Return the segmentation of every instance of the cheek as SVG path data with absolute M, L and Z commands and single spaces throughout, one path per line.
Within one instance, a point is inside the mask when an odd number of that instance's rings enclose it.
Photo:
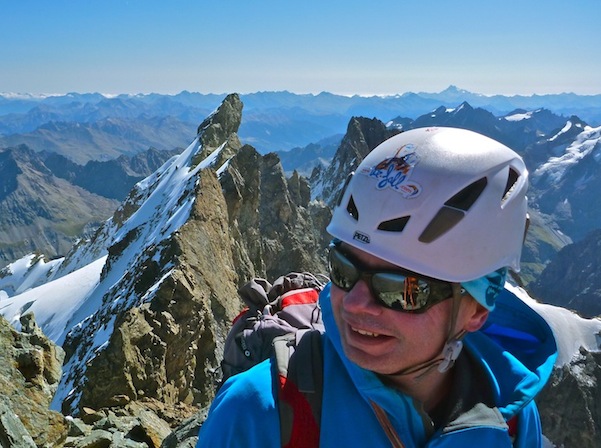
M 330 295 L 331 302 L 333 303 L 337 302 L 338 304 L 342 299 L 344 292 L 344 291 L 333 284 L 331 284 Z
M 437 345 L 446 338 L 449 329 L 450 321 L 450 309 L 445 301 L 431 308 L 426 312 L 422 314 L 408 314 L 387 310 L 386 315 L 387 319 L 397 328 L 400 333 L 406 336 L 410 335 L 413 339 L 419 339 L 423 341 Z
M 343 300 L 345 293 L 343 290 L 333 285 L 332 284 L 330 292 L 330 298 L 332 309 L 334 315 L 338 320 L 338 315 L 340 314 Z

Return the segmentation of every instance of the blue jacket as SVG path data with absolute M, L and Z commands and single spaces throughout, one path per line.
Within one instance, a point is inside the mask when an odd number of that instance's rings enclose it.
M 389 447 L 390 443 L 375 415 L 369 401 L 373 401 L 385 410 L 392 425 L 406 448 L 428 447 L 433 448 L 485 446 L 489 448 L 512 446 L 505 421 L 518 414 L 518 432 L 513 446 L 521 448 L 534 448 L 542 446 L 540 422 L 537 409 L 533 399 L 549 378 L 557 355 L 557 348 L 551 329 L 543 319 L 510 291 L 505 289 L 497 300 L 496 306 L 481 331 L 469 334 L 464 341 L 464 362 L 477 364 L 480 375 L 477 379 L 460 375 L 460 384 L 470 392 L 486 382 L 491 386 L 483 388 L 494 401 L 492 407 L 477 402 L 438 430 L 433 430 L 431 421 L 411 398 L 383 384 L 375 374 L 354 364 L 343 355 L 338 332 L 331 310 L 328 285 L 323 291 L 320 298 L 326 330 L 324 341 L 324 384 L 320 441 L 320 447 Z M 200 430 L 197 448 L 213 447 L 275 448 L 280 446 L 280 431 L 275 384 L 271 376 L 273 368 L 270 359 L 228 380 L 213 401 L 208 418 Z M 469 367 L 463 370 L 469 373 Z

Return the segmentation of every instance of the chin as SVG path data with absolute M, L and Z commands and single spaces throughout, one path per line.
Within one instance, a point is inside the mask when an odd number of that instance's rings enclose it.
M 402 365 L 398 367 L 389 365 L 390 356 L 380 357 L 367 353 L 355 347 L 344 344 L 344 351 L 347 358 L 360 367 L 378 374 L 386 375 L 402 369 Z

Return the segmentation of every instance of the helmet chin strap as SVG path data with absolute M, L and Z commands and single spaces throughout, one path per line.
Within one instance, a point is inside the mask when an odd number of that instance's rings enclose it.
M 466 333 L 465 329 L 454 333 L 459 311 L 462 295 L 463 297 L 461 284 L 456 283 L 452 283 L 452 290 L 453 294 L 452 299 L 452 309 L 448 332 L 446 341 L 440 353 L 431 359 L 403 369 L 386 376 L 402 376 L 422 372 L 414 378 L 418 380 L 423 377 L 434 368 L 437 367 L 438 372 L 443 373 L 451 369 L 460 354 L 463 347 L 462 340 Z

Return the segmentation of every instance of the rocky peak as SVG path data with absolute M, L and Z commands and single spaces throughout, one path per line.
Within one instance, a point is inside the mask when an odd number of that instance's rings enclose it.
M 95 301 L 97 307 L 90 317 L 80 316 L 74 320 L 85 319 L 87 324 L 75 328 L 66 335 L 65 346 L 68 357 L 63 381 L 65 387 L 56 399 L 67 413 L 79 413 L 85 407 L 96 409 L 111 406 L 117 396 L 125 396 L 131 401 L 162 403 L 165 414 L 178 402 L 185 405 L 204 404 L 209 400 L 219 353 L 219 344 L 227 326 L 239 309 L 236 292 L 237 278 L 231 256 L 226 203 L 215 170 L 225 168 L 230 154 L 237 151 L 239 144 L 237 136 L 229 132 L 237 128 L 242 105 L 236 95 L 231 95 L 201 126 L 201 132 L 189 148 L 137 185 L 111 219 L 105 223 L 90 242 L 76 247 L 65 260 L 69 273 L 84 263 L 107 255 L 99 285 L 89 302 Z M 98 341 L 98 332 L 106 332 L 105 341 Z M 205 140 L 210 142 L 211 147 L 202 146 Z
M 311 198 L 310 197 L 311 194 L 310 185 L 307 179 L 299 174 L 295 169 L 292 175 L 288 180 L 288 191 L 294 204 L 301 207 L 308 207 Z
M 343 185 L 347 175 L 354 170 L 368 153 L 383 141 L 398 133 L 398 129 L 388 129 L 383 122 L 377 119 L 371 119 L 359 117 L 353 117 L 348 124 L 347 131 L 330 165 L 326 169 L 319 167 L 312 173 L 310 181 L 312 188 L 312 197 L 323 201 L 332 207 L 340 189 Z
M 166 173 L 159 169 L 134 186 L 127 196 L 114 213 L 111 219 L 101 226 L 87 243 L 74 245 L 57 271 L 54 277 L 64 276 L 85 264 L 89 263 L 110 252 L 110 247 L 114 245 L 113 252 L 120 253 L 123 246 L 127 246 L 127 239 L 134 239 L 136 228 L 148 225 L 137 218 L 138 222 L 130 221 L 139 210 L 153 195 L 157 189 L 165 188 L 165 178 L 194 168 L 204 161 L 205 166 L 220 167 L 240 149 L 241 145 L 236 132 L 240 124 L 242 108 L 243 106 L 237 94 L 232 94 L 227 96 L 223 103 L 198 126 L 199 133 L 186 152 L 187 156 L 173 158 Z M 124 235 L 119 232 L 124 226 L 130 229 Z M 187 193 L 192 201 L 192 188 L 187 188 Z M 154 218 L 158 220 L 162 218 L 158 213 Z M 203 146 L 205 140 L 209 146 Z M 196 178 L 191 178 L 190 182 L 194 182 Z
M 225 143 L 230 149 L 222 152 L 221 150 L 220 155 L 224 161 L 233 156 L 235 152 L 241 145 L 237 136 L 237 133 L 241 123 L 243 105 L 238 94 L 230 94 L 224 100 L 217 110 L 207 117 L 199 126 L 197 131 L 200 138 L 202 149 L 198 156 L 198 161 L 203 160 L 210 156 L 212 152 Z

